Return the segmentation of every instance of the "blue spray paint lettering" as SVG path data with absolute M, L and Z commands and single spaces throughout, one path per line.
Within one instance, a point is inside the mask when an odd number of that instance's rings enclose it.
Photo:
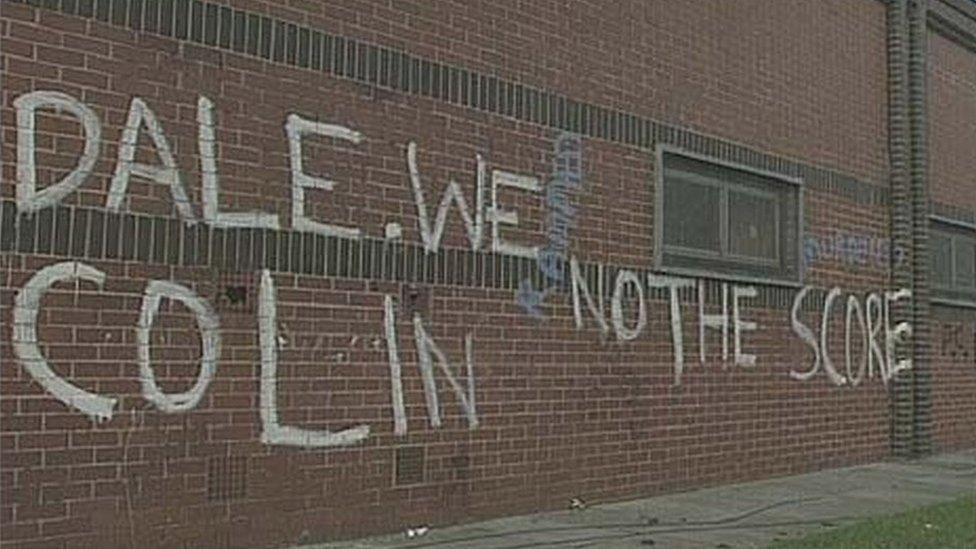
M 894 246 L 889 238 L 853 234 L 835 230 L 832 234 L 824 236 L 809 235 L 805 238 L 803 250 L 805 265 L 812 265 L 819 262 L 832 262 L 857 266 L 872 266 L 883 269 L 888 267 L 893 261 L 896 266 L 902 264 L 906 259 L 905 251 L 902 246 Z
M 544 278 L 545 289 L 535 290 L 530 279 L 522 279 L 517 294 L 518 303 L 527 314 L 540 318 L 544 316 L 539 307 L 551 292 L 564 285 L 570 234 L 571 229 L 575 226 L 576 210 L 571 203 L 572 196 L 578 191 L 582 184 L 582 142 L 578 135 L 566 132 L 562 132 L 557 139 L 554 148 L 553 173 L 546 189 L 546 206 L 547 210 L 546 231 L 547 243 L 537 254 L 537 265 Z

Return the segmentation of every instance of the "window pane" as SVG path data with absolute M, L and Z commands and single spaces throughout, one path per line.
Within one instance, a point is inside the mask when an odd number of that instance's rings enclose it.
M 972 240 L 962 237 L 956 237 L 954 242 L 955 264 L 955 285 L 960 288 L 971 289 L 976 283 L 976 249 Z
M 655 244 L 664 251 L 658 257 L 659 267 L 751 278 L 797 281 L 802 272 L 798 242 L 802 238 L 800 190 L 792 180 L 687 154 L 662 150 L 660 154 L 664 171 L 660 191 L 661 216 L 658 220 L 663 230 L 655 235 Z
M 777 221 L 777 206 L 774 198 L 732 191 L 729 196 L 729 232 L 730 252 L 735 255 L 768 260 L 777 260 L 778 243 L 776 227 Z
M 666 246 L 678 246 L 720 254 L 720 238 L 719 211 L 721 194 L 718 188 L 693 182 L 680 177 L 669 178 L 664 187 L 664 240 Z
M 952 274 L 951 270 L 952 262 L 952 255 L 951 240 L 949 236 L 932 231 L 932 269 L 933 281 L 936 286 L 945 287 L 950 287 L 952 284 Z

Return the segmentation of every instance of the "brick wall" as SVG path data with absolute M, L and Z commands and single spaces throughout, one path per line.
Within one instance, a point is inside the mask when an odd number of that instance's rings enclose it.
M 976 143 L 976 80 L 973 76 L 974 54 L 959 43 L 933 33 L 929 41 L 930 54 L 929 89 L 931 166 L 930 180 L 933 209 L 936 213 L 970 222 L 975 203 L 972 191 L 973 160 L 968 152 Z M 939 307 L 934 310 L 933 329 L 933 408 L 935 444 L 942 449 L 969 448 L 976 439 L 976 417 L 973 413 L 976 395 L 976 355 L 974 351 L 974 315 L 972 310 L 956 307 Z
M 804 382 L 790 375 L 811 370 L 813 353 L 791 326 L 791 311 L 801 287 L 703 279 L 677 296 L 684 365 L 679 378 L 669 291 L 642 284 L 653 270 L 654 147 L 660 143 L 804 181 L 806 285 L 797 318 L 819 334 L 826 294 L 839 287 L 826 340 L 836 368 L 845 375 L 845 303 L 888 289 L 887 263 L 864 249 L 888 250 L 884 6 L 875 1 L 691 3 L 597 2 L 374 2 L 5 2 L 1 3 L 3 168 L 0 372 L 0 537 L 10 547 L 243 547 L 349 537 L 564 507 L 572 497 L 608 501 L 877 460 L 888 456 L 890 420 L 887 388 L 878 374 L 853 387 L 834 385 L 823 370 Z M 575 208 L 569 254 L 580 265 L 580 286 L 605 305 L 599 322 L 566 285 L 552 290 L 534 313 L 518 296 L 524 282 L 541 289 L 545 280 L 536 262 L 497 243 L 544 246 L 550 206 L 543 193 L 501 187 L 497 200 L 518 215 L 518 225 L 477 225 L 475 192 L 481 171 L 487 208 L 496 171 L 537 178 L 543 190 L 552 178 L 556 143 L 569 136 L 581 142 L 582 184 L 569 199 Z M 89 138 L 75 113 L 40 108 L 34 132 L 18 131 L 16 102 L 38 91 L 61 92 L 92 111 L 101 131 L 91 170 L 52 206 L 25 212 L 17 140 L 33 134 L 37 189 L 49 188 L 75 168 Z M 129 148 L 134 162 L 160 166 L 160 147 L 143 126 L 127 146 L 126 126 L 136 99 L 152 112 L 174 160 L 186 201 L 168 185 L 133 174 L 124 195 L 111 189 Z M 334 181 L 332 189 L 305 189 L 305 217 L 333 227 L 327 235 L 294 223 L 294 146 L 285 128 L 294 114 L 340 137 L 304 136 L 301 172 Z M 756 366 L 738 365 L 715 329 L 699 340 L 700 313 L 723 314 L 722 288 L 755 288 L 756 297 L 741 300 L 741 353 L 756 355 Z M 471 231 L 452 201 L 440 242 L 435 242 L 438 207 L 453 180 L 465 200 Z M 251 213 L 241 227 L 229 227 L 204 208 L 212 175 L 220 212 Z M 951 417 L 965 416 L 967 391 L 934 395 Z M 185 7 L 190 18 L 149 16 L 131 6 Z M 423 199 L 418 199 L 407 164 L 413 142 Z M 945 431 L 946 446 L 965 446 L 965 430 Z M 865 337 L 854 327 L 853 370 Z M 959 367 L 953 386 L 972 382 L 972 372 Z M 216 170 L 207 167 L 211 129 Z M 641 283 L 616 286 L 631 272 Z M 210 126 L 201 96 L 213 103 Z

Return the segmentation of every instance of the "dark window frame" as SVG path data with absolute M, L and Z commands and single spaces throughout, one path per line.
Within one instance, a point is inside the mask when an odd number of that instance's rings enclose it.
M 678 275 L 796 287 L 802 287 L 805 274 L 805 267 L 802 260 L 802 246 L 804 231 L 804 184 L 801 178 L 760 169 L 694 152 L 676 146 L 659 143 L 655 150 L 654 213 L 654 266 L 656 270 Z M 709 168 L 733 177 L 739 172 L 745 175 L 738 182 L 732 179 L 718 179 L 714 175 L 700 174 L 681 170 L 681 177 L 697 179 L 695 183 L 720 189 L 719 218 L 719 252 L 666 244 L 665 221 L 665 190 L 669 159 L 682 158 L 707 164 Z M 776 258 L 771 259 L 732 253 L 732 239 L 730 222 L 732 213 L 730 198 L 736 193 L 775 200 Z M 786 230 L 788 220 L 795 224 L 791 231 Z M 699 263 L 689 266 L 680 263 Z M 794 238 L 786 239 L 790 232 Z M 672 168 L 671 173 L 680 171 Z M 753 272 L 741 272 L 747 269 Z
M 968 286 L 960 283 L 959 279 L 957 261 L 957 246 L 962 242 L 976 247 L 976 225 L 958 220 L 932 215 L 929 219 L 929 278 L 931 282 L 933 302 L 940 304 L 976 308 L 976 261 L 974 261 L 973 271 L 970 275 L 973 281 Z M 935 236 L 949 237 L 950 243 L 949 255 L 950 267 L 950 281 L 948 285 L 941 284 L 936 280 L 935 267 Z

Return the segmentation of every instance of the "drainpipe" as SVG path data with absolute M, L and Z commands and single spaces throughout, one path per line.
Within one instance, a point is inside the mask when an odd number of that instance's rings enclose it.
M 908 68 L 909 63 L 908 0 L 889 0 L 887 11 L 888 86 L 889 94 L 888 117 L 888 128 L 891 195 L 891 230 L 893 250 L 904 250 L 904 258 L 892 253 L 890 286 L 896 289 L 913 288 L 912 255 L 913 211 L 911 197 L 910 156 L 911 130 L 909 102 L 910 90 Z M 911 370 L 897 375 L 891 385 L 891 430 L 890 437 L 892 452 L 896 457 L 908 457 L 912 454 L 913 407 Z M 900 300 L 892 304 L 892 315 L 894 323 L 912 320 L 912 308 L 908 301 Z
M 927 0 L 889 0 L 887 12 L 888 26 L 889 146 L 891 177 L 891 229 L 893 248 L 906 251 L 903 258 L 892 254 L 891 285 L 894 289 L 909 289 L 913 292 L 911 301 L 898 301 L 891 306 L 895 322 L 909 322 L 914 329 L 910 344 L 899 346 L 899 352 L 911 355 L 913 367 L 896 375 L 891 384 L 891 438 L 892 452 L 896 457 L 909 458 L 931 453 L 931 394 L 929 254 L 928 248 L 927 127 Z
M 912 276 L 913 280 L 912 351 L 913 368 L 911 372 L 913 403 L 913 427 L 912 452 L 914 456 L 931 454 L 931 417 L 930 302 L 928 237 L 929 229 L 929 202 L 927 176 L 927 13 L 927 0 L 912 0 L 909 11 L 909 112 L 911 129 L 910 178 L 912 213 Z

